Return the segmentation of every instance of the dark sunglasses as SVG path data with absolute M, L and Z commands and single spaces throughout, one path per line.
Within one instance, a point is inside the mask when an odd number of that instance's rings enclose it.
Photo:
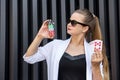
M 76 26 L 74 25 L 79 24 L 83 26 L 89 26 L 86 24 L 82 23 L 75 20 L 69 20 L 68 23 L 71 23 L 72 26 Z

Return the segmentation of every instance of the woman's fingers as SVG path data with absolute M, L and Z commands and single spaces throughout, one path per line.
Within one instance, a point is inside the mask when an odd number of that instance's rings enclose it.
M 98 62 L 98 63 L 102 61 L 103 60 L 103 56 L 101 51 L 97 50 L 96 49 L 94 54 L 93 52 L 92 58 L 92 62 Z
M 50 36 L 48 28 L 48 25 L 49 19 L 47 20 L 45 20 L 42 25 L 38 33 L 39 36 L 40 34 L 43 38 L 47 38 L 52 39 L 54 38 L 54 35 Z
M 50 20 L 45 20 L 42 24 L 41 28 L 47 28 L 48 24 L 48 21 Z

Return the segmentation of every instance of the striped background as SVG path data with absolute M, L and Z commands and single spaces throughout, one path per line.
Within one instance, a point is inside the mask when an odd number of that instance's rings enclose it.
M 33 65 L 27 64 L 27 63 L 23 61 L 22 57 L 28 47 L 32 41 L 41 25 L 43 20 L 50 19 L 50 18 L 54 20 L 55 22 L 55 26 L 56 36 L 55 38 L 61 39 L 65 39 L 69 37 L 66 33 L 66 23 L 69 18 L 71 13 L 76 9 L 81 8 L 79 9 L 85 8 L 89 9 L 92 12 L 99 17 L 103 34 L 107 50 L 107 55 L 109 60 L 111 80 L 119 80 L 120 78 L 118 75 L 120 74 L 119 72 L 119 68 L 120 62 L 119 63 L 120 49 L 120 0 L 0 0 L 0 80 L 47 80 L 46 73 L 47 71 L 46 66 L 47 68 L 46 63 L 45 61 L 37 63 Z M 50 41 L 46 39 L 42 42 L 42 46 L 43 45 Z

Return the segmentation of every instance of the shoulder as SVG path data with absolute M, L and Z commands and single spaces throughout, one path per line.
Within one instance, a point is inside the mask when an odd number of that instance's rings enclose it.
M 55 39 L 51 42 L 54 43 L 55 43 L 59 44 L 68 42 L 70 39 L 64 39 L 66 40 L 59 39 Z
M 51 41 L 46 45 L 57 46 L 55 47 L 62 46 L 63 46 L 69 43 L 70 39 L 63 40 L 61 39 L 54 39 Z

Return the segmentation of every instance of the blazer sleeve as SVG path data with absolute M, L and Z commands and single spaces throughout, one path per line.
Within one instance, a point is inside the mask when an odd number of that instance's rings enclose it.
M 42 61 L 49 57 L 49 56 L 52 52 L 53 45 L 55 40 L 52 41 L 43 46 L 38 47 L 38 49 L 35 54 L 32 55 L 28 57 L 25 57 L 26 53 L 23 57 L 24 61 L 26 61 L 28 63 L 33 64 L 37 62 Z

